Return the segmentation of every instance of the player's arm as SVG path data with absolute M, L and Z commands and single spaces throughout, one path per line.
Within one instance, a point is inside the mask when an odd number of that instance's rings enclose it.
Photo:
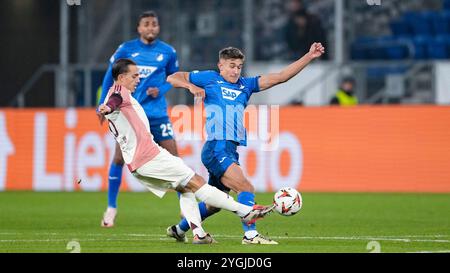
M 127 48 L 123 44 L 119 46 L 110 59 L 109 62 L 108 68 L 104 76 L 102 84 L 102 90 L 99 102 L 98 103 L 99 105 L 103 104 L 104 101 L 107 95 L 110 88 L 113 84 L 114 80 L 112 76 L 112 66 L 115 61 L 121 58 L 126 58 L 127 56 Z
M 161 85 L 157 87 L 151 87 L 147 89 L 147 95 L 156 98 L 160 96 L 164 96 L 173 86 L 167 80 Z M 174 73 L 179 71 L 179 67 L 178 62 L 177 55 L 175 50 L 173 50 L 170 56 L 170 60 L 168 62 L 166 66 L 166 75 L 168 76 Z
M 103 80 L 101 93 L 99 101 L 96 103 L 100 104 L 99 108 L 97 110 L 97 116 L 101 125 L 102 125 L 105 120 L 104 114 L 102 113 L 100 108 L 102 106 L 110 87 L 111 87 L 113 83 L 112 72 L 112 68 L 111 64 L 110 64 L 106 73 Z
M 189 73 L 187 72 L 176 72 L 168 77 L 167 80 L 173 87 L 179 88 L 183 88 L 187 89 L 196 97 L 200 97 L 203 99 L 205 96 L 205 90 L 197 86 L 190 82 L 189 77 Z
M 310 63 L 315 59 L 321 56 L 325 52 L 325 48 L 323 47 L 321 43 L 313 43 L 311 47 L 309 52 L 304 55 L 303 57 L 287 66 L 281 71 L 277 73 L 272 73 L 261 76 L 258 80 L 258 84 L 261 91 L 272 87 L 279 84 L 287 81 L 296 75 L 306 67 Z
M 107 115 L 113 112 L 117 109 L 119 108 L 123 101 L 123 99 L 119 93 L 114 93 L 109 97 L 107 102 L 105 104 L 101 104 L 99 107 L 99 112 L 103 115 Z
M 112 65 L 110 64 L 104 76 L 104 78 L 102 84 L 102 89 L 99 101 L 97 102 L 99 105 L 103 104 L 104 101 L 109 90 L 109 89 L 113 84 L 112 69 Z
M 104 76 L 102 84 L 102 89 L 99 101 L 97 103 L 100 105 L 102 105 L 106 97 L 110 87 L 112 86 L 114 81 L 112 75 L 112 65 L 114 61 L 121 58 L 126 57 L 126 50 L 122 43 L 117 49 L 111 58 L 110 57 L 108 68 Z M 100 124 L 103 124 L 104 120 L 104 115 L 98 112 L 101 110 L 99 109 L 98 108 L 97 115 L 100 121 Z

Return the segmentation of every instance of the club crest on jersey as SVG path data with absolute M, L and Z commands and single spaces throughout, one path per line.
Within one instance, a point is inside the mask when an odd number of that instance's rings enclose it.
M 138 66 L 139 74 L 139 78 L 146 78 L 151 75 L 155 70 L 156 72 L 157 67 L 153 66 Z
M 164 57 L 164 55 L 163 54 L 159 54 L 157 58 L 155 59 L 159 62 L 163 61 Z
M 222 97 L 225 99 L 234 101 L 242 92 L 237 90 L 227 88 L 223 87 L 221 87 L 222 93 Z

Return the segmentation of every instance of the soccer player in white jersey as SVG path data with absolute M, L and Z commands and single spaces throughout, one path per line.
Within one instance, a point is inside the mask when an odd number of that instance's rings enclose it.
M 113 85 L 112 66 L 115 60 L 123 58 L 131 59 L 138 65 L 140 81 L 136 89 L 132 96 L 140 103 L 147 115 L 150 125 L 150 131 L 153 136 L 156 143 L 174 155 L 178 156 L 177 146 L 175 141 L 171 123 L 168 115 L 167 104 L 165 95 L 172 87 L 166 80 L 167 76 L 179 70 L 177 55 L 175 49 L 170 45 L 159 39 L 160 27 L 158 16 L 155 11 L 145 11 L 139 17 L 137 21 L 137 32 L 140 34 L 138 38 L 122 43 L 110 59 L 110 63 L 102 84 L 102 90 L 99 104 L 103 103 L 109 89 Z M 122 180 L 122 174 L 124 162 L 119 146 L 116 145 L 113 158 L 109 169 L 108 182 L 107 208 L 103 215 L 100 226 L 108 228 L 114 226 L 118 208 L 118 197 Z M 100 114 L 100 123 L 104 122 L 104 117 Z
M 174 189 L 180 193 L 180 207 L 183 214 L 189 223 L 194 235 L 193 244 L 206 244 L 213 243 L 214 239 L 202 229 L 201 218 L 196 198 L 209 205 L 231 211 L 238 215 L 243 223 L 250 225 L 272 211 L 273 206 L 250 206 L 238 203 L 232 197 L 212 186 L 205 183 L 204 179 L 184 164 L 180 158 L 172 155 L 166 150 L 155 143 L 149 129 L 150 125 L 143 108 L 131 95 L 139 82 L 139 75 L 137 65 L 130 59 L 119 59 L 113 64 L 112 73 L 115 82 L 108 92 L 104 102 L 99 108 L 99 112 L 105 116 L 109 123 L 109 128 L 119 145 L 125 162 L 130 171 L 143 184 L 156 195 L 162 198 L 168 189 Z

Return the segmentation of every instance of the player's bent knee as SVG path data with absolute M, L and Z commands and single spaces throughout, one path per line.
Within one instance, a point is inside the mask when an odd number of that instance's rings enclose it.
M 188 190 L 195 192 L 196 191 L 204 185 L 206 184 L 205 180 L 200 176 L 196 174 L 195 174 L 188 183 L 185 188 Z

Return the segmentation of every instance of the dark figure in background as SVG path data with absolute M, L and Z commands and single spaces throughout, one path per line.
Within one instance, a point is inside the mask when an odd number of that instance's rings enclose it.
M 326 33 L 322 25 L 320 18 L 307 12 L 304 6 L 303 1 L 299 0 L 291 0 L 287 5 L 289 18 L 285 27 L 285 37 L 289 52 L 288 57 L 290 59 L 296 59 L 309 51 L 310 45 L 316 41 L 323 41 L 326 48 Z M 328 54 L 327 51 L 321 58 L 327 60 L 328 58 Z

